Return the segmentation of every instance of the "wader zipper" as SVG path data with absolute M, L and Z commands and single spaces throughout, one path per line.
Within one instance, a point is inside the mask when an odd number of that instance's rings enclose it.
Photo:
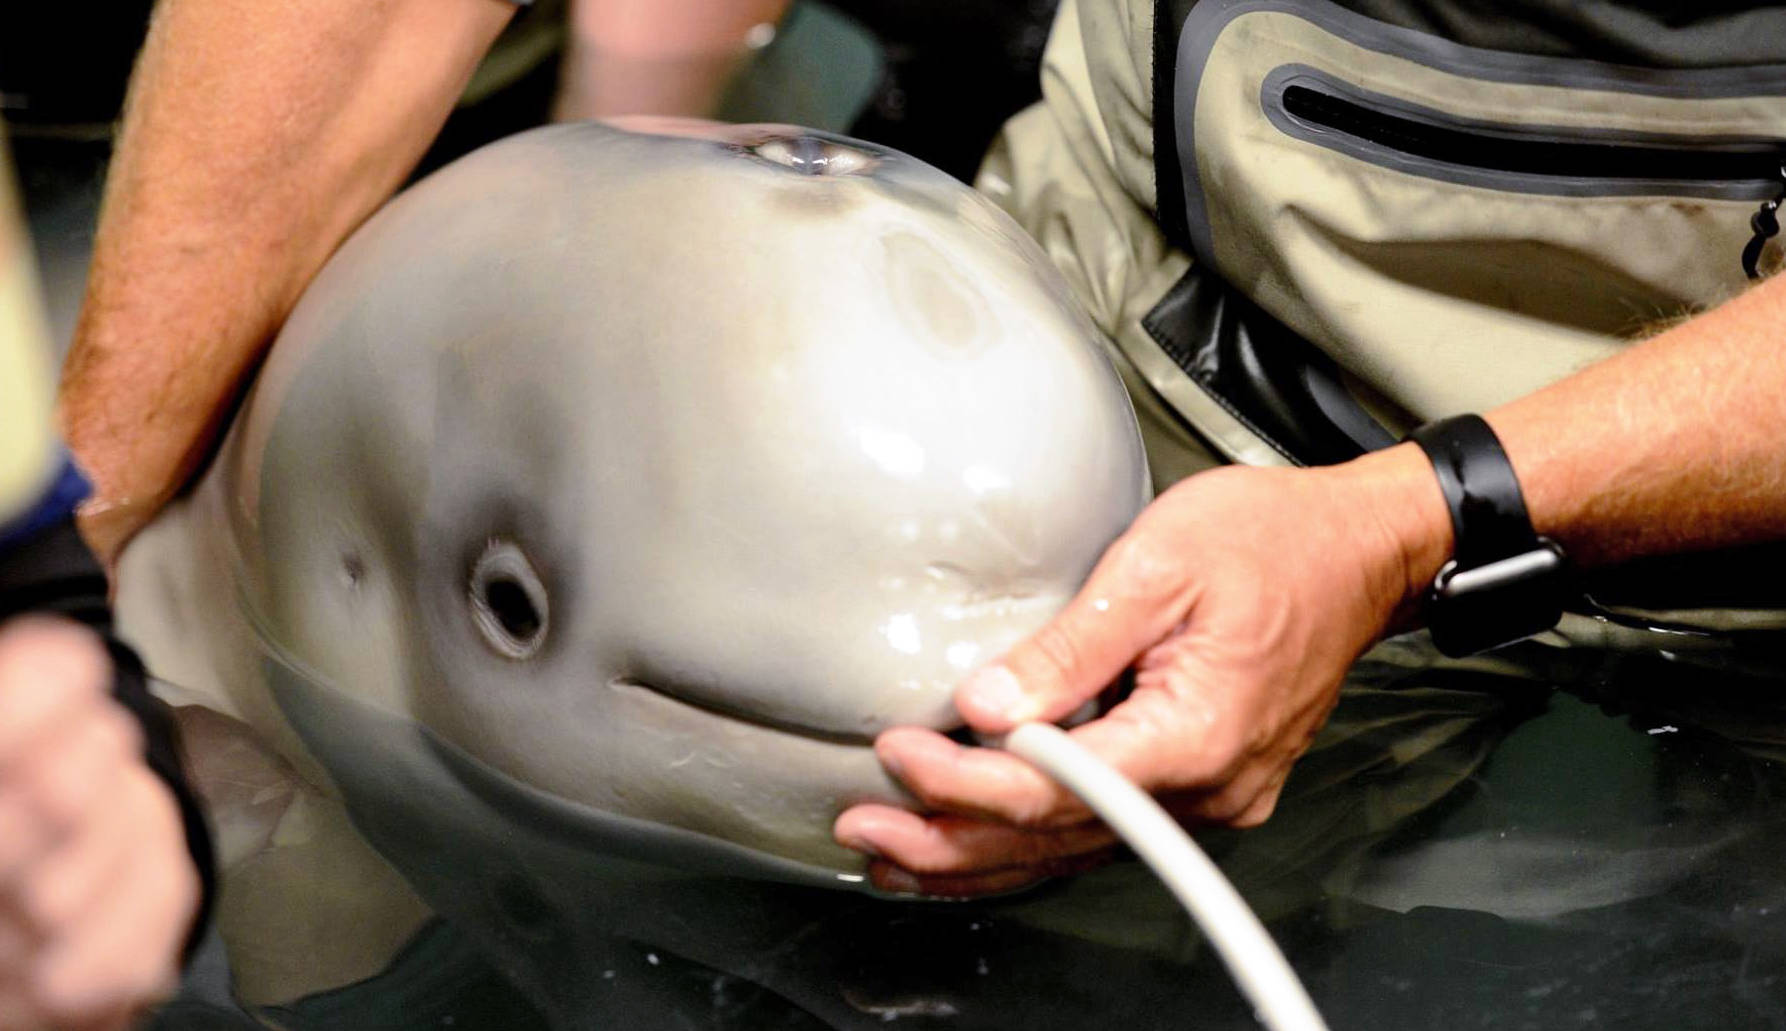
M 1757 278 L 1760 256 L 1768 240 L 1779 232 L 1778 209 L 1786 197 L 1786 142 L 1773 140 L 1697 142 L 1685 139 L 1629 138 L 1582 139 L 1565 137 L 1558 131 L 1459 123 L 1447 124 L 1370 106 L 1323 89 L 1292 83 L 1282 88 L 1281 110 L 1306 126 L 1348 136 L 1373 148 L 1416 161 L 1531 178 L 1533 191 L 1542 193 L 1544 180 L 1562 184 L 1586 180 L 1656 184 L 1664 192 L 1676 184 L 1689 194 L 1695 185 L 1775 187 L 1776 196 L 1763 202 L 1750 221 L 1755 234 L 1742 253 L 1743 270 L 1751 278 Z
M 1781 195 L 1763 202 L 1758 210 L 1751 217 L 1750 224 L 1754 235 L 1745 247 L 1742 256 L 1743 269 L 1749 280 L 1761 279 L 1759 268 L 1760 257 L 1768 241 L 1780 232 L 1778 210 L 1782 202 L 1786 200 L 1786 164 L 1775 170 L 1781 185 Z

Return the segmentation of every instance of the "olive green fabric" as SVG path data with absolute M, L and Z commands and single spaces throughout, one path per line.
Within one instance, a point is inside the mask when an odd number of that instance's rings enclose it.
M 27 241 L 4 136 L 0 134 L 0 526 L 15 517 L 35 501 L 55 471 L 56 452 L 50 422 L 53 373 L 49 355 L 47 324 L 37 294 L 35 268 Z

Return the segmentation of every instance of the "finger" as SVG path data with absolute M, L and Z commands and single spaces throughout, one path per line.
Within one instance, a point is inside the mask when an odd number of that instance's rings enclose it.
M 0 1027 L 10 1031 L 31 1031 L 42 1026 L 43 1020 L 35 1007 L 30 1002 L 20 983 L 0 975 Z
M 0 627 L 0 767 L 7 766 L 60 723 L 70 720 L 104 697 L 110 682 L 109 660 L 93 633 L 69 621 L 38 617 L 24 617 Z
M 1200 670 L 1196 661 L 1188 661 L 1172 675 L 1179 683 L 1142 685 L 1103 717 L 1068 731 L 1074 740 L 1150 794 L 1219 791 L 1240 776 L 1249 758 L 1249 745 L 1254 729 L 1243 701 L 1251 686 L 1214 672 Z
M 1086 821 L 1092 816 L 1089 807 L 1069 790 L 1032 765 L 996 748 L 963 746 L 935 732 L 919 728 L 894 728 L 877 737 L 875 749 L 884 766 L 930 810 L 994 820 L 1029 829 L 1057 828 Z M 1158 690 L 1128 699 L 1104 717 L 1069 731 L 1075 740 L 1147 792 L 1206 789 L 1228 782 L 1243 756 L 1244 733 L 1235 726 L 1225 702 L 1185 702 Z
M 129 1031 L 138 1024 L 140 1018 L 148 1007 L 142 1006 L 134 1006 L 129 1008 L 115 1011 L 84 1022 L 76 1026 L 71 1026 L 67 1031 Z
M 899 808 L 864 804 L 843 812 L 834 826 L 834 835 L 840 843 L 883 859 L 907 871 L 923 875 L 964 875 L 1017 867 L 1029 867 L 1107 849 L 1115 843 L 1117 837 L 1101 823 L 1090 822 L 1050 831 L 1026 831 L 1006 825 L 952 816 L 926 818 Z
M 57 832 L 79 827 L 105 800 L 120 775 L 130 766 L 140 764 L 141 731 L 122 709 L 106 701 L 83 713 L 79 721 L 60 727 L 56 733 L 37 742 L 7 774 L 4 791 L 9 795 L 17 793 L 32 816 Z
M 24 968 L 31 951 L 36 946 L 36 937 L 25 928 L 22 916 L 9 907 L 0 910 L 0 984 Z M 9 1026 L 0 1021 L 0 1029 Z
M 7 900 L 26 867 L 54 845 L 60 835 L 38 816 L 34 803 L 16 785 L 0 790 L 0 904 Z
M 0 779 L 0 890 L 16 882 L 26 867 L 80 828 L 90 812 L 106 803 L 125 767 L 137 761 L 141 733 L 120 710 L 103 700 L 80 720 L 59 726 L 54 734 L 36 742 Z
M 146 769 L 132 770 L 126 793 L 133 810 L 144 817 L 135 832 L 140 844 L 125 875 L 113 878 L 95 899 L 78 932 L 61 937 L 48 948 L 34 966 L 31 987 L 35 1003 L 55 1020 L 67 1023 L 103 1019 L 109 1014 L 132 1010 L 171 991 L 176 982 L 177 954 L 195 905 L 198 891 L 172 799 Z
M 1249 806 L 1231 819 L 1228 825 L 1241 829 L 1253 828 L 1264 824 L 1273 813 L 1282 793 L 1287 777 L 1287 771 L 1285 776 L 1279 778 L 1256 797 Z
M 982 732 L 1001 733 L 1024 721 L 1058 721 L 1104 690 L 1145 650 L 1182 624 L 1192 599 L 1181 561 L 1140 522 L 1108 549 L 1079 593 L 1047 625 L 968 678 L 956 692 L 956 705 L 969 724 Z
M 1090 810 L 1065 788 L 1029 764 L 999 749 L 961 746 L 942 735 L 920 728 L 895 728 L 884 732 L 876 739 L 875 752 L 889 772 L 898 779 L 930 810 L 991 819 L 1026 828 L 1049 828 L 1082 822 L 1090 817 Z
M 115 809 L 119 802 L 111 799 L 112 812 L 91 818 L 74 834 L 25 870 L 15 906 L 31 930 L 51 940 L 84 921 L 91 922 L 105 919 L 105 914 L 94 912 L 96 902 L 117 878 L 131 876 L 130 868 L 137 844 L 134 832 L 138 821 Z
M 870 879 L 882 891 L 942 898 L 969 898 L 1013 892 L 1033 886 L 1051 878 L 1076 875 L 1107 864 L 1118 850 L 1111 848 L 1087 854 L 1061 858 L 1029 867 L 1016 867 L 970 875 L 916 875 L 884 861 L 870 863 Z
M 93 1018 L 84 1020 L 77 1025 L 66 1025 L 56 1031 L 128 1031 L 137 1023 L 136 1018 L 146 1008 L 138 1006 L 125 1010 L 118 1010 Z
M 1148 793 L 1189 792 L 1212 795 L 1228 787 L 1246 771 L 1250 730 L 1242 701 L 1244 689 L 1228 686 L 1214 673 L 1194 673 L 1195 662 L 1173 675 L 1191 677 L 1210 687 L 1157 684 L 1141 689 L 1103 717 L 1068 731 L 1076 741 Z M 963 746 L 930 730 L 896 727 L 877 738 L 876 751 L 884 765 L 930 810 L 999 821 L 1030 829 L 1058 828 L 1086 821 L 1092 815 L 1086 804 L 1042 771 L 998 749 Z
M 77 508 L 76 521 L 83 540 L 103 567 L 109 580 L 114 582 L 118 557 L 124 547 L 156 514 L 156 503 L 146 500 L 115 500 L 95 494 Z
M 1281 784 L 1286 772 L 1269 763 L 1251 762 L 1242 767 L 1229 782 L 1211 790 L 1174 793 L 1160 798 L 1161 805 L 1175 820 L 1187 826 L 1229 826 L 1242 814 L 1249 810 L 1261 795 Z

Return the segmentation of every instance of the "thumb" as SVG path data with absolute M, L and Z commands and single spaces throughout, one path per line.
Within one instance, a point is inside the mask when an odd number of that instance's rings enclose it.
M 1052 620 L 997 660 L 974 673 L 958 687 L 955 698 L 960 713 L 976 731 L 1000 734 L 1023 722 L 1038 720 L 1053 722 L 1069 715 L 1112 683 L 1143 651 L 1160 641 L 1184 619 L 1181 591 L 1136 590 L 1139 585 L 1127 571 L 1135 566 L 1123 556 L 1138 546 L 1125 537 L 1110 549 L 1079 593 Z M 1159 586 L 1156 566 L 1152 585 Z

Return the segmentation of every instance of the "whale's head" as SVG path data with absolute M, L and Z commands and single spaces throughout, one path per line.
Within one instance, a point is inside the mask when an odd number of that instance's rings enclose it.
M 894 724 L 957 727 L 952 687 L 1054 613 L 1149 496 L 1135 416 L 1092 328 L 1032 242 L 971 190 L 907 156 L 841 138 L 782 127 L 724 127 L 681 136 L 580 125 L 533 131 L 478 151 L 404 193 L 356 233 L 311 286 L 283 331 L 222 457 L 240 592 L 267 641 L 320 680 L 382 711 L 406 717 L 485 770 L 565 803 L 712 837 L 773 856 L 843 871 L 861 862 L 829 839 L 835 813 L 857 800 L 903 798 L 872 755 L 873 735 Z

